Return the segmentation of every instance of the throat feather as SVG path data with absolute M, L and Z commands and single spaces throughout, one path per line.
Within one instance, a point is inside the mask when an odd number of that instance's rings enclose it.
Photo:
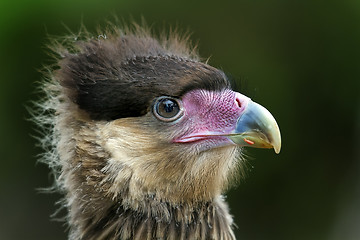
M 101 219 L 96 221 L 89 219 L 86 223 L 82 239 L 172 239 L 230 239 L 235 239 L 232 229 L 232 218 L 228 213 L 228 209 L 226 204 L 220 195 L 220 197 L 210 202 L 203 202 L 192 206 L 186 205 L 180 205 L 172 206 L 168 203 L 149 200 L 147 208 L 140 210 L 136 210 L 125 207 L 119 203 L 109 208 Z

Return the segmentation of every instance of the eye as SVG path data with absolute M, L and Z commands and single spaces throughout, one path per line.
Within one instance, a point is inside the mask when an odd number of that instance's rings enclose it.
M 160 120 L 170 122 L 168 121 L 173 121 L 177 119 L 182 116 L 183 110 L 182 105 L 180 100 L 175 98 L 163 96 L 164 97 L 159 97 L 156 101 L 154 107 L 154 115 Z

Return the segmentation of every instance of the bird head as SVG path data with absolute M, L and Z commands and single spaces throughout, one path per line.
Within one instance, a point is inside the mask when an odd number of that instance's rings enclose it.
M 75 199 L 87 199 L 80 203 L 84 212 L 91 208 L 88 202 L 99 200 L 98 209 L 104 203 L 103 199 L 107 198 L 109 203 L 119 201 L 132 208 L 137 208 L 149 199 L 176 204 L 211 200 L 224 192 L 242 161 L 241 154 L 243 147 L 274 148 L 278 154 L 281 146 L 280 131 L 273 117 L 266 109 L 242 94 L 231 89 L 227 76 L 220 70 L 198 60 L 188 48 L 179 46 L 176 36 L 165 41 L 157 40 L 147 35 L 133 33 L 127 34 L 116 33 L 104 38 L 91 39 L 76 42 L 73 52 L 61 46 L 60 51 L 59 69 L 55 71 L 53 78 L 57 92 L 57 114 L 55 127 L 60 137 L 57 147 L 61 161 L 61 181 L 69 196 Z

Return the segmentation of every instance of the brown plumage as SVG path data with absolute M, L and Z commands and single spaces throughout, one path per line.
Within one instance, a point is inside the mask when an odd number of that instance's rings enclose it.
M 183 137 L 194 129 L 199 129 L 197 119 L 204 124 L 215 126 L 235 124 L 228 119 L 233 107 L 221 113 L 222 121 L 212 120 L 205 124 L 206 111 L 218 102 L 235 102 L 239 113 L 244 100 L 236 98 L 224 73 L 200 61 L 194 49 L 188 46 L 188 38 L 173 34 L 154 39 L 146 28 L 135 26 L 133 30 L 112 29 L 93 37 L 88 33 L 83 34 L 81 40 L 74 36 L 53 43 L 51 48 L 57 56 L 57 65 L 53 67 L 43 88 L 48 97 L 39 106 L 43 113 L 38 113 L 37 122 L 45 128 L 42 143 L 47 151 L 44 155 L 44 161 L 52 167 L 56 179 L 55 188 L 65 195 L 63 206 L 68 209 L 67 221 L 70 227 L 69 239 L 235 239 L 233 231 L 233 221 L 222 195 L 241 168 L 241 144 L 229 144 L 229 140 L 221 139 L 222 143 L 217 145 L 217 139 L 198 141 Z M 192 96 L 203 96 L 210 99 L 204 113 L 198 117 L 191 116 L 191 106 L 198 104 Z M 166 119 L 174 110 L 180 113 L 170 118 Z M 167 102 L 162 101 L 164 95 Z

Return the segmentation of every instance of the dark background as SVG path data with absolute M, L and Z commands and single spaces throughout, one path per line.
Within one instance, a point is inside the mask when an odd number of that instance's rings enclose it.
M 62 223 L 50 221 L 50 216 L 55 210 L 54 202 L 60 197 L 54 194 L 40 194 L 36 188 L 49 186 L 51 180 L 46 166 L 36 163 L 36 155 L 40 152 L 31 136 L 34 132 L 32 124 L 24 120 L 30 116 L 24 107 L 39 96 L 34 92 L 41 75 L 37 70 L 50 61 L 46 54 L 47 34 L 60 36 L 69 33 L 65 26 L 75 32 L 79 29 L 81 21 L 91 31 L 115 14 L 126 21 L 132 17 L 139 22 L 142 16 L 156 29 L 177 25 L 182 29 L 193 31 L 192 40 L 198 42 L 201 56 L 210 57 L 210 64 L 225 71 L 241 82 L 241 91 L 269 109 L 277 119 L 282 134 L 283 146 L 280 155 L 268 150 L 251 149 L 247 152 L 251 157 L 246 179 L 228 192 L 228 200 L 237 225 L 236 234 L 239 240 L 360 240 L 360 99 L 359 95 L 360 75 L 360 1 L 287 1 L 283 0 L 267 1 L 173 1 L 143 0 L 113 1 L 73 0 L 53 1 L 43 0 L 21 1 L 1 0 L 0 5 L 0 150 L 1 156 L 0 179 L 0 239 L 66 239 L 65 228 Z

